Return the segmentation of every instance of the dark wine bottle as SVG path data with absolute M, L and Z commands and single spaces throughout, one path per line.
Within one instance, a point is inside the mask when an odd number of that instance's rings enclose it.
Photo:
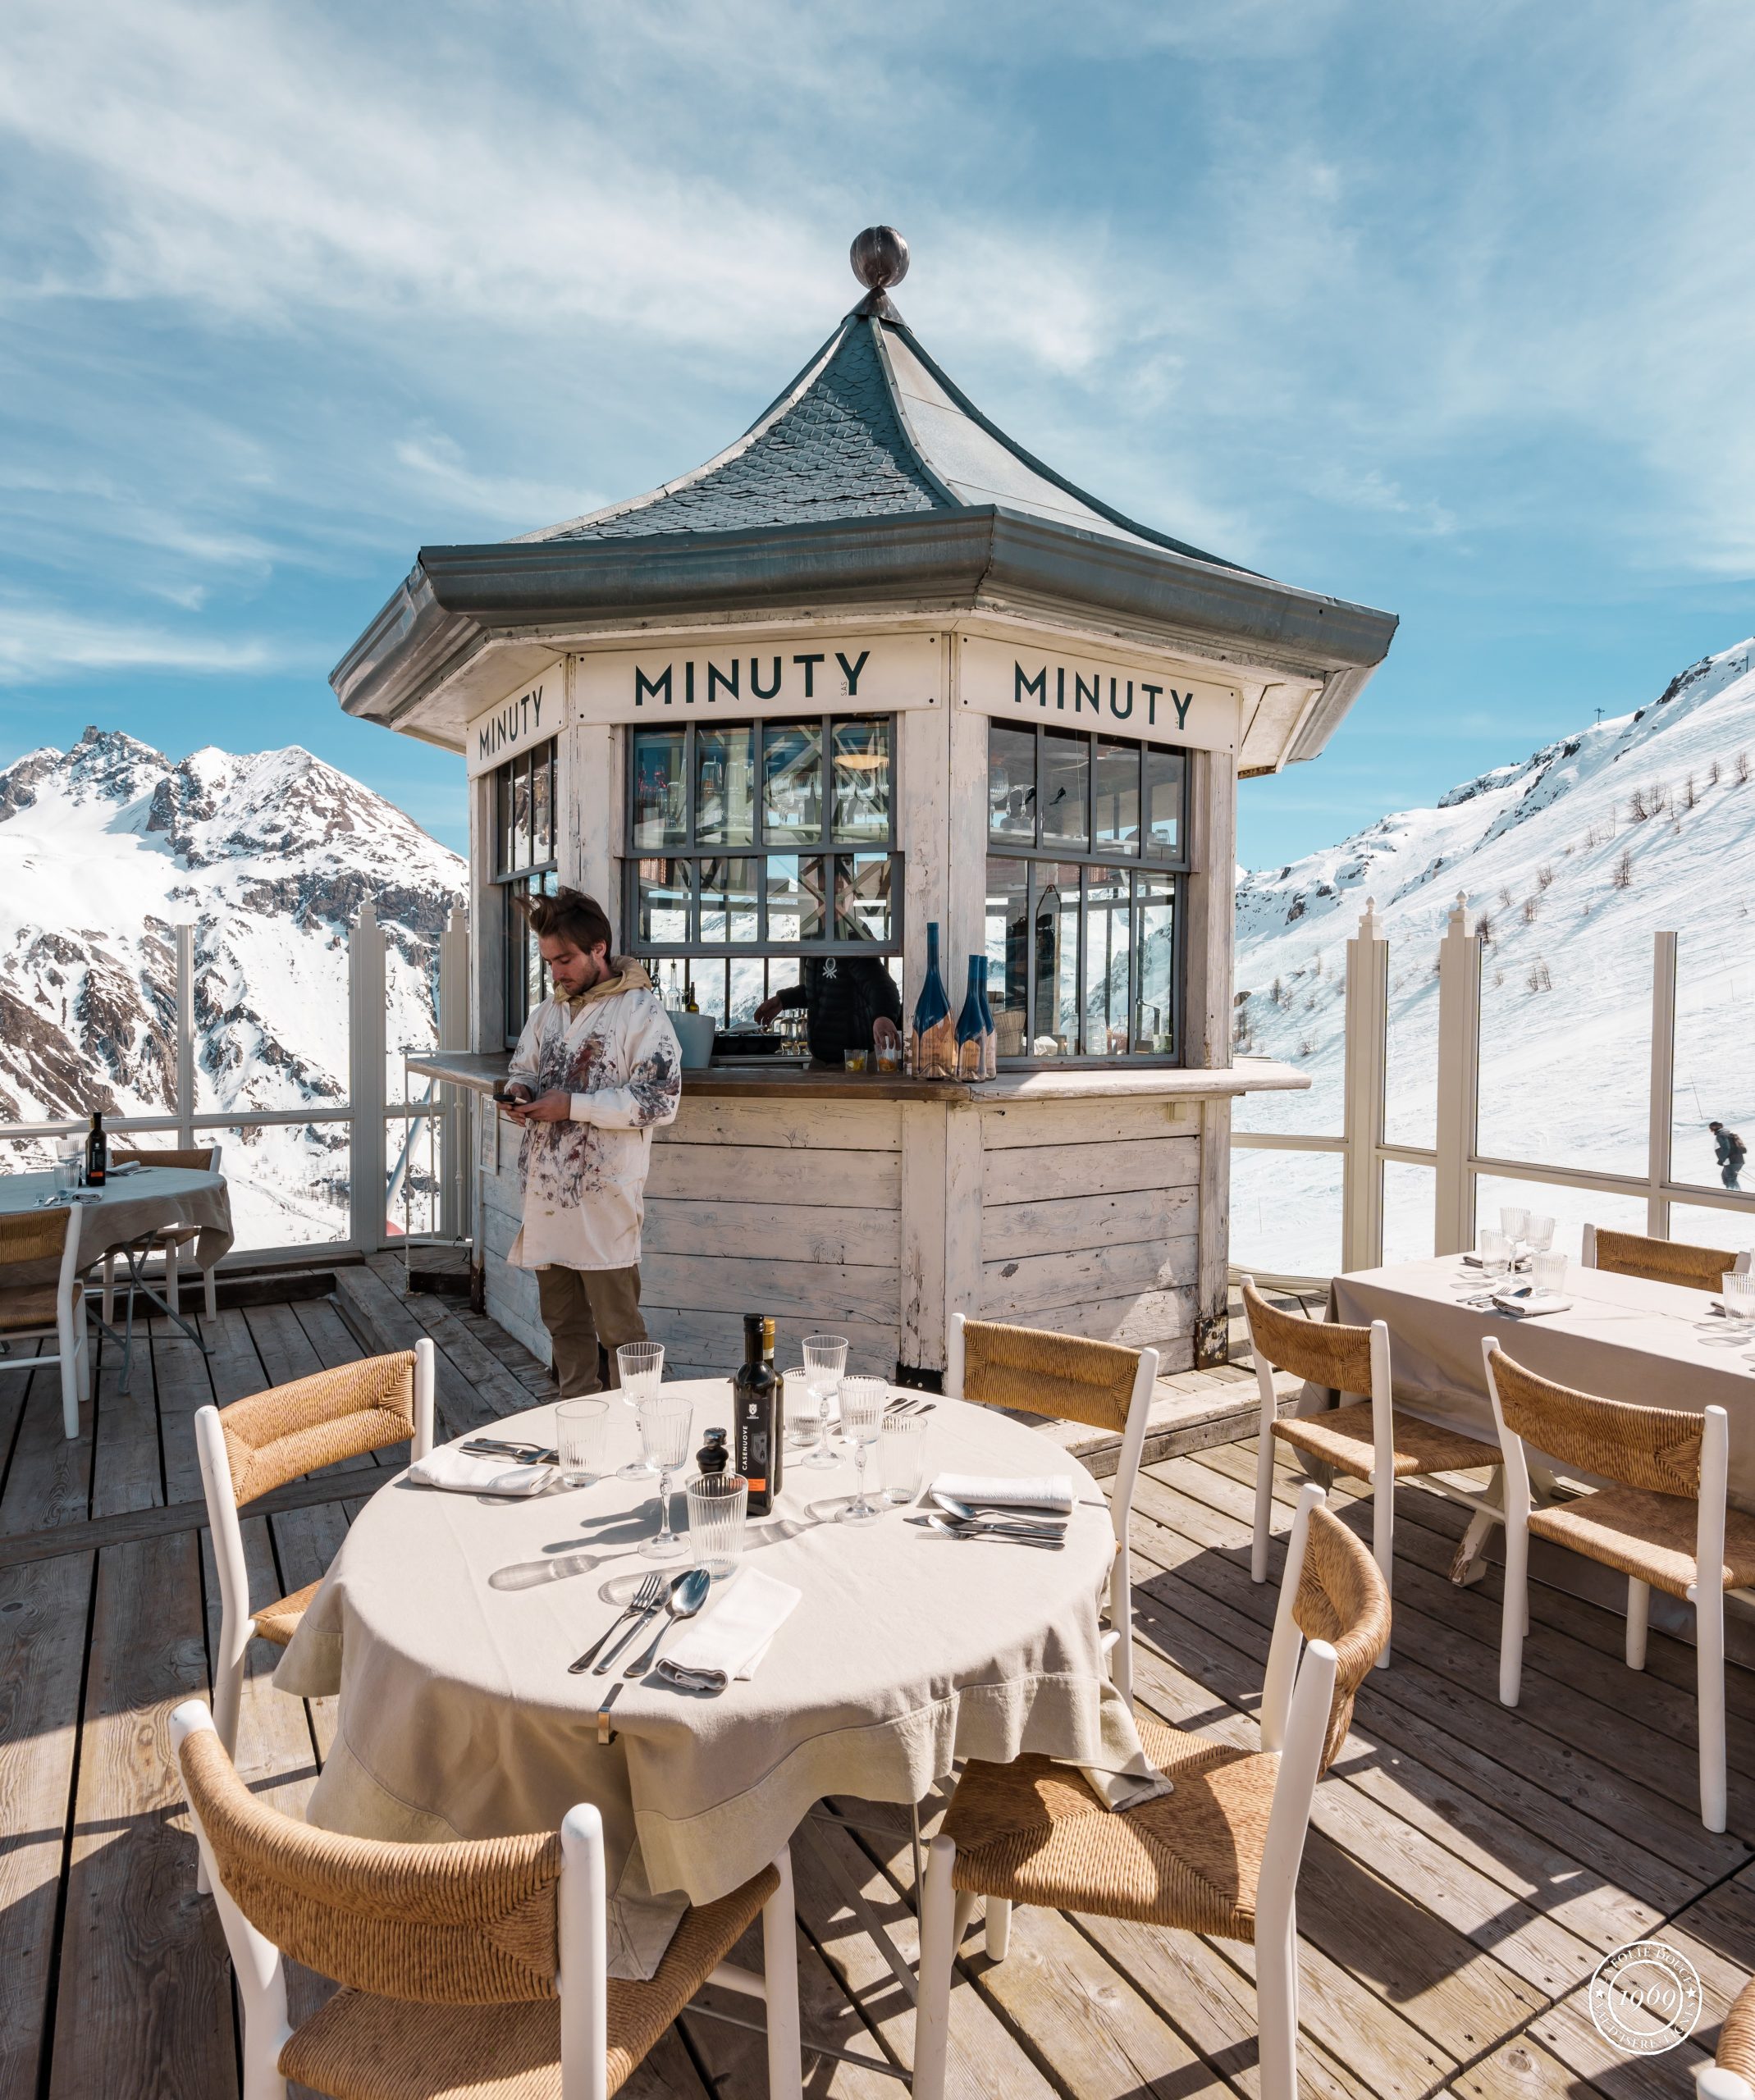
M 770 1470 L 777 1444 L 775 1399 L 775 1376 L 765 1357 L 765 1319 L 760 1315 L 744 1316 L 745 1363 L 733 1380 L 736 1469 L 748 1481 L 747 1510 L 750 1515 L 766 1515 L 772 1509 L 774 1487 Z
M 85 1152 L 85 1182 L 87 1186 L 96 1188 L 106 1185 L 107 1168 L 107 1139 L 103 1130 L 102 1112 L 92 1112 Z

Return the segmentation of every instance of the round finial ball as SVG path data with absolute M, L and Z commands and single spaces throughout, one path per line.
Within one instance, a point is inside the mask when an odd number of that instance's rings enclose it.
M 882 225 L 866 229 L 856 236 L 850 248 L 850 263 L 856 277 L 871 290 L 884 290 L 898 284 L 907 275 L 909 263 L 908 243 L 894 228 Z

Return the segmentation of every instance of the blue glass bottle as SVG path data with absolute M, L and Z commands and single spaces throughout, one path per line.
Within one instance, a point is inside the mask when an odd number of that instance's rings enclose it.
M 985 1014 L 980 979 L 985 972 L 985 957 L 972 955 L 968 958 L 966 997 L 956 1028 L 957 1077 L 976 1081 L 985 1076 Z
M 990 961 L 986 956 L 978 958 L 980 965 L 978 984 L 985 1033 L 983 1048 L 983 1077 L 990 1079 L 997 1076 L 997 1035 L 996 1025 L 990 1003 L 988 985 Z
M 939 969 L 939 926 L 935 921 L 927 925 L 927 964 L 925 975 L 914 1010 L 912 1035 L 912 1068 L 916 1076 L 930 1079 L 954 1077 L 957 1050 L 950 1007 Z

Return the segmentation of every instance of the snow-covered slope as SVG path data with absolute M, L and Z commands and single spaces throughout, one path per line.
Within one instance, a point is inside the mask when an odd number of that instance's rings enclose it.
M 1466 893 L 1469 926 L 1484 925 L 1480 1150 L 1488 1156 L 1643 1175 L 1646 1162 L 1652 934 L 1680 934 L 1675 1144 L 1679 1175 L 1716 1183 L 1707 1121 L 1739 1126 L 1755 1154 L 1755 1063 L 1749 1051 L 1755 892 L 1755 640 L 1696 663 L 1636 714 L 1598 724 L 1456 788 L 1434 808 L 1396 813 L 1337 846 L 1240 879 L 1237 902 L 1237 1048 L 1287 1060 L 1311 1075 L 1312 1093 L 1252 1099 L 1238 1127 L 1339 1134 L 1346 947 L 1369 894 L 1391 943 L 1390 1141 L 1432 1144 L 1436 1071 L 1437 945 L 1459 892 Z M 1233 1206 L 1238 1257 L 1293 1270 L 1331 1267 L 1335 1253 L 1318 1220 L 1339 1164 L 1321 1155 L 1240 1154 Z M 1405 1166 L 1389 1170 L 1392 1235 L 1410 1253 L 1429 1230 L 1430 1174 Z M 1544 1206 L 1574 1224 L 1585 1216 L 1643 1229 L 1643 1206 L 1630 1198 L 1554 1192 Z M 1721 1244 L 1739 1222 L 1716 1213 L 1675 1222 Z M 1497 1194 L 1483 1184 L 1483 1212 Z
M 38 1121 L 89 1112 L 167 1113 L 174 1096 L 175 926 L 194 924 L 198 1109 L 284 1109 L 345 1102 L 348 1093 L 346 929 L 368 898 L 390 932 L 387 1031 L 390 1049 L 432 1043 L 437 935 L 464 885 L 464 864 L 381 797 L 298 747 L 239 756 L 207 747 L 176 763 L 122 733 L 89 728 L 70 751 L 43 747 L 0 770 L 0 1121 Z M 286 1244 L 345 1232 L 347 1148 L 344 1126 L 299 1124 L 245 1133 L 222 1131 L 240 1244 Z M 39 1164 L 47 1148 L 21 1140 L 14 1154 Z

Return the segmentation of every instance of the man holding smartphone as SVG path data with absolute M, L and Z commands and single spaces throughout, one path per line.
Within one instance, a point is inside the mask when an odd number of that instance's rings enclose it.
M 633 957 L 610 957 L 611 928 L 600 905 L 576 890 L 533 899 L 527 913 L 555 989 L 529 1016 L 514 1054 L 502 1105 L 523 1132 L 519 1166 L 524 1188 L 522 1226 L 508 1260 L 535 1272 L 560 1394 L 568 1399 L 600 1390 L 599 1344 L 607 1352 L 610 1384 L 619 1384 L 615 1352 L 624 1344 L 648 1338 L 638 1305 L 641 1231 L 653 1127 L 674 1120 L 680 1095 L 680 1053 L 675 1034 L 642 966 Z

